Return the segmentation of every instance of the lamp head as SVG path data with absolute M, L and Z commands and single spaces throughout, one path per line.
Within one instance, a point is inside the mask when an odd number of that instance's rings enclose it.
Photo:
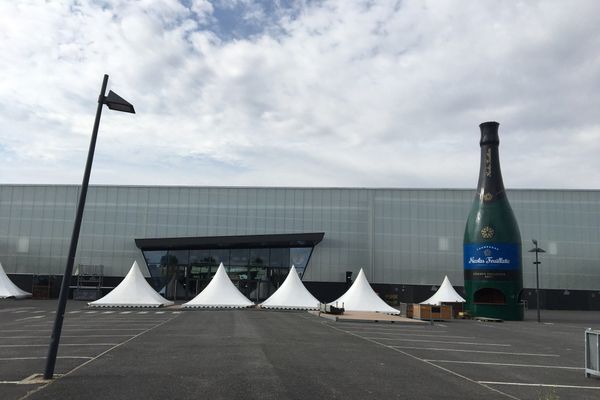
M 111 90 L 110 90 L 107 96 L 105 97 L 104 102 L 108 107 L 109 109 L 124 112 L 136 114 L 133 105 L 131 104 Z

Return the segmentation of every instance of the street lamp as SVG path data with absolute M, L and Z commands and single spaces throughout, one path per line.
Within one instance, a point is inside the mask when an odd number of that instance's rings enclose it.
M 533 263 L 536 267 L 536 293 L 537 315 L 537 322 L 540 323 L 540 306 L 539 285 L 539 264 L 541 263 L 538 259 L 538 254 L 547 252 L 538 246 L 538 241 L 535 239 L 531 239 L 535 247 L 528 252 L 535 252 L 535 260 Z
M 98 105 L 83 178 L 71 239 L 65 272 L 62 281 L 57 310 L 49 347 L 45 372 L 44 373 L 44 379 L 52 379 L 54 372 L 64 317 L 65 310 L 74 263 L 87 192 L 89 180 L 95 147 L 102 109 L 102 105 L 107 105 L 109 109 L 124 112 L 135 113 L 134 107 L 129 103 L 111 90 L 106 97 L 105 94 L 109 76 L 105 74 L 103 80 L 100 94 L 98 100 Z

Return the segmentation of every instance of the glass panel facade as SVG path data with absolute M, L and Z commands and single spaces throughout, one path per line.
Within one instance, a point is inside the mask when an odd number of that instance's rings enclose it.
M 168 283 L 162 271 L 170 263 L 166 251 L 142 255 L 134 242 L 134 238 L 231 236 L 305 232 L 325 232 L 325 238 L 312 253 L 302 280 L 321 282 L 344 282 L 346 270 L 357 274 L 362 267 L 371 283 L 438 285 L 446 274 L 456 286 L 463 283 L 462 242 L 466 217 L 475 194 L 474 189 L 428 190 L 395 189 L 173 187 L 110 186 L 90 186 L 88 193 L 75 264 L 103 265 L 106 276 L 123 277 L 136 259 L 143 270 L 145 258 L 155 286 L 160 289 Z M 600 190 L 507 190 L 509 199 L 519 223 L 523 245 L 524 287 L 535 287 L 535 270 L 531 254 L 526 252 L 535 237 L 545 250 L 540 271 L 540 287 L 547 289 L 576 289 L 597 291 L 600 286 Z M 60 275 L 64 271 L 79 189 L 77 185 L 0 185 L 0 260 L 8 274 Z M 230 250 L 215 249 L 208 252 L 194 250 L 189 253 L 189 288 L 200 288 L 219 262 L 230 265 Z M 271 248 L 266 261 L 264 253 L 254 255 L 251 248 L 246 266 L 249 278 L 256 272 L 256 280 L 267 281 L 273 276 L 257 267 L 259 257 L 271 268 L 289 268 L 297 255 L 286 249 Z
M 311 246 L 301 248 L 264 248 L 230 249 L 176 250 L 162 250 L 142 251 L 148 266 L 153 287 L 167 298 L 172 299 L 187 299 L 194 296 L 204 289 L 216 272 L 222 261 L 233 284 L 245 295 L 253 301 L 261 301 L 269 297 L 284 281 L 291 265 L 295 265 L 300 275 L 305 271 L 313 249 Z
M 290 248 L 290 263 L 295 266 L 296 270 L 302 276 L 304 272 L 310 258 L 312 252 L 312 248 Z

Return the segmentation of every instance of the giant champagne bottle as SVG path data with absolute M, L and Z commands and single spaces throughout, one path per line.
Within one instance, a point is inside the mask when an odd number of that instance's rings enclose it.
M 480 123 L 481 135 L 480 145 L 481 151 L 481 160 L 477 192 L 467 220 L 464 236 L 464 274 L 466 297 L 466 309 L 474 316 L 496 318 L 508 320 L 523 320 L 523 308 L 518 297 L 522 289 L 522 253 L 520 232 L 513 212 L 506 195 L 500 168 L 498 126 L 497 122 Z

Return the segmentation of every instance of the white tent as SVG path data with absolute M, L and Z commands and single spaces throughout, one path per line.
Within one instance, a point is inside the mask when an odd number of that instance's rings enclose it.
M 355 281 L 345 294 L 333 302 L 328 304 L 331 305 L 341 307 L 348 311 L 359 311 L 378 312 L 390 314 L 400 314 L 400 311 L 390 306 L 381 299 L 372 289 L 362 269 L 361 269 Z
M 5 272 L 0 262 L 0 298 L 15 298 L 19 299 L 22 298 L 31 297 L 31 293 L 22 290 L 12 282 Z
M 173 302 L 165 299 L 150 286 L 144 277 L 136 261 L 135 260 L 129 272 L 120 284 L 105 296 L 98 300 L 88 303 L 89 306 L 96 307 L 159 307 L 173 304 Z
M 465 299 L 460 296 L 455 290 L 452 285 L 447 276 L 445 276 L 443 282 L 439 288 L 433 296 L 419 304 L 439 305 L 443 303 L 448 303 L 465 302 Z
M 241 308 L 250 307 L 255 305 L 238 290 L 229 278 L 225 270 L 223 263 L 221 263 L 216 273 L 210 282 L 201 293 L 188 302 L 182 305 L 186 308 Z
M 320 303 L 305 287 L 300 279 L 294 266 L 292 266 L 285 280 L 279 288 L 266 300 L 259 307 L 266 308 L 289 309 L 318 309 Z

